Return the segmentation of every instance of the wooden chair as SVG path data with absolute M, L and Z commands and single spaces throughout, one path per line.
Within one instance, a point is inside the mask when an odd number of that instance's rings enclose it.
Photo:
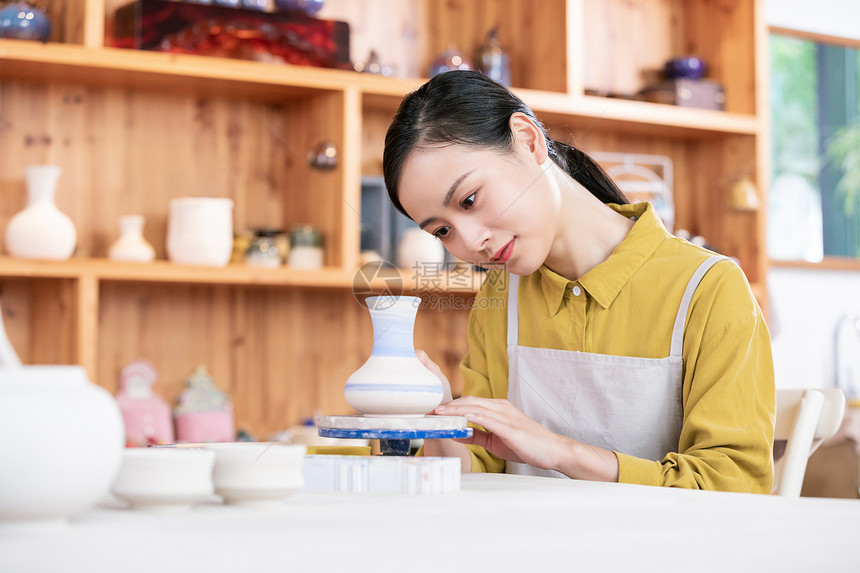
M 784 453 L 775 460 L 773 494 L 790 497 L 799 497 L 809 457 L 823 440 L 834 435 L 839 428 L 844 415 L 846 404 L 845 396 L 841 390 L 833 388 L 824 389 L 794 389 L 776 390 L 775 451 L 782 442 L 786 443 Z

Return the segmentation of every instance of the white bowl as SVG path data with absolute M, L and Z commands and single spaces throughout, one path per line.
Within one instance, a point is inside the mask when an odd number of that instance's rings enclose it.
M 302 465 L 306 449 L 305 445 L 289 445 L 276 443 L 246 442 L 206 444 L 205 448 L 213 450 L 216 454 L 213 476 L 215 492 L 222 497 L 226 504 L 252 506 L 273 506 L 281 504 L 286 497 L 303 487 Z
M 188 510 L 193 505 L 213 495 L 214 489 L 212 477 L 215 453 L 208 450 L 192 448 L 151 448 L 130 448 L 125 450 L 120 471 L 111 489 L 112 493 L 135 509 L 166 512 L 179 512 Z

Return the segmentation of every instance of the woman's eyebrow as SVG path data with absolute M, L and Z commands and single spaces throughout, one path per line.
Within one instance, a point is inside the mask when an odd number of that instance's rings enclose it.
M 455 180 L 447 192 L 443 201 L 443 207 L 447 207 L 450 203 L 452 198 L 458 187 L 466 177 L 467 177 L 475 170 L 473 169 L 463 174 Z M 423 229 L 437 219 L 435 217 L 431 217 L 419 223 L 419 228 Z
M 467 176 L 471 174 L 474 170 L 474 169 L 465 173 L 455 180 L 449 189 L 443 201 L 443 206 L 446 207 L 449 205 L 452 198 L 458 187 Z

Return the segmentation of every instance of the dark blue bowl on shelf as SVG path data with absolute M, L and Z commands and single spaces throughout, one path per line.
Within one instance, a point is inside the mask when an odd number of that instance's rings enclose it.
M 705 75 L 706 69 L 706 65 L 703 60 L 695 56 L 684 56 L 682 57 L 674 58 L 666 62 L 664 66 L 664 73 L 667 78 L 676 78 L 699 79 Z
M 51 26 L 50 20 L 44 12 L 24 2 L 14 2 L 0 9 L 0 38 L 10 38 L 27 40 L 46 41 L 50 38 Z

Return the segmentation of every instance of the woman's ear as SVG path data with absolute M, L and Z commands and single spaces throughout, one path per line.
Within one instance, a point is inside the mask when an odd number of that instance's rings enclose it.
M 548 153 L 546 139 L 541 129 L 525 114 L 521 112 L 516 112 L 511 115 L 509 122 L 510 127 L 514 140 L 514 145 L 515 151 L 533 156 L 538 165 L 544 164 L 548 157 Z

